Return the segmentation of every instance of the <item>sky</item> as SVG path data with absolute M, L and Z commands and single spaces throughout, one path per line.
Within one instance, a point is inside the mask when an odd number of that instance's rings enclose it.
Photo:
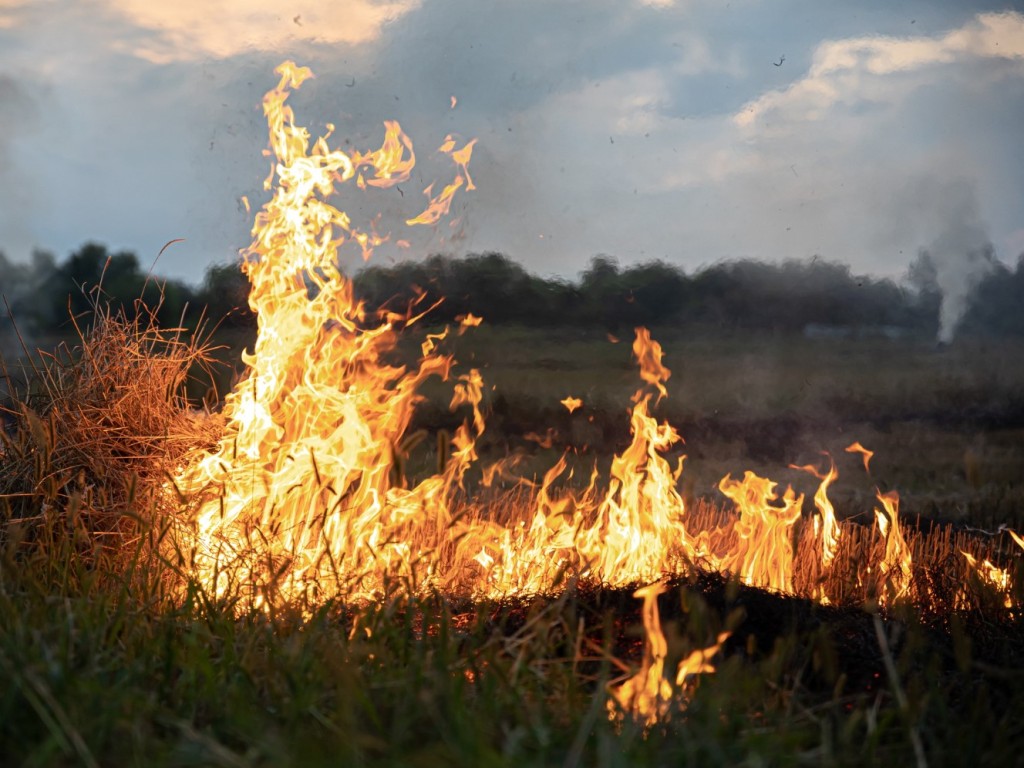
M 357 222 L 382 214 L 378 228 L 412 247 L 380 246 L 373 259 L 379 263 L 440 253 L 502 251 L 537 274 L 574 277 L 599 253 L 628 264 L 661 258 L 692 271 L 725 259 L 821 258 L 848 263 L 856 272 L 899 277 L 920 248 L 993 246 L 998 259 L 1013 265 L 1024 247 L 1024 8 L 1011 4 L 935 0 L 832 2 L 817 0 L 174 0 L 0 0 L 0 249 L 17 261 L 41 247 L 63 258 L 88 240 L 133 251 L 159 274 L 198 282 L 209 265 L 230 262 L 248 242 L 252 219 L 241 198 L 260 204 L 269 165 L 261 95 L 276 83 L 273 68 L 286 58 L 311 67 L 316 76 L 293 97 L 297 120 L 317 134 L 334 123 L 333 144 L 366 150 L 380 146 L 384 120 L 397 120 L 413 140 L 420 164 L 403 189 L 344 191 L 339 199 Z M 410 233 L 403 222 L 424 208 L 423 187 L 446 173 L 435 150 L 448 134 L 478 140 L 470 167 L 477 190 L 458 193 L 451 221 Z M 164 243 L 181 237 L 154 264 Z

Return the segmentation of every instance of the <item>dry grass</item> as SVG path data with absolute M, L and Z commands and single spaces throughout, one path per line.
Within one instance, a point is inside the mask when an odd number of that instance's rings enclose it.
M 80 552 L 111 555 L 130 549 L 144 527 L 168 512 L 169 497 L 163 491 L 164 479 L 186 451 L 217 437 L 217 419 L 190 411 L 183 395 L 191 368 L 209 366 L 212 352 L 200 335 L 157 327 L 153 314 L 140 305 L 134 319 L 97 306 L 86 327 L 76 323 L 77 344 L 62 344 L 52 351 L 27 352 L 16 372 L 0 361 L 10 400 L 1 410 L 9 426 L 0 437 L 0 507 L 6 524 L 0 534 L 28 544 L 56 525 L 70 534 Z

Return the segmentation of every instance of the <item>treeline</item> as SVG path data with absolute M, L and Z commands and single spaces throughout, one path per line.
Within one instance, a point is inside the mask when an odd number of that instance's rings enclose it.
M 368 266 L 355 277 L 357 291 L 372 308 L 386 302 L 398 309 L 425 293 L 426 300 L 443 298 L 443 303 L 432 312 L 435 319 L 449 321 L 469 313 L 485 317 L 490 324 L 514 323 L 531 326 L 573 325 L 605 328 L 612 331 L 639 325 L 655 326 L 668 324 L 721 332 L 756 331 L 936 336 L 942 295 L 935 265 L 927 252 L 920 252 L 901 282 L 854 274 L 848 266 L 819 259 L 774 264 L 748 260 L 719 263 L 688 274 L 679 267 L 659 261 L 621 267 L 611 257 L 596 257 L 575 282 L 535 276 L 501 254 L 490 253 L 457 259 L 441 256 L 384 267 Z M 977 286 L 969 293 L 959 327 L 964 335 L 1024 336 L 1024 253 L 1012 269 L 989 255 L 978 261 L 986 271 L 976 276 Z
M 202 317 L 226 325 L 254 326 L 254 319 L 247 306 L 248 283 L 236 264 L 214 266 L 208 270 L 202 283 L 197 288 L 182 281 L 165 279 L 143 270 L 136 255 L 128 251 L 111 252 L 102 244 L 88 243 L 59 264 L 50 252 L 36 251 L 28 264 L 13 263 L 0 251 L 0 291 L 7 303 L 0 321 L 0 328 L 14 321 L 21 330 L 34 334 L 66 334 L 73 329 L 72 318 L 87 318 L 96 305 L 108 306 L 133 318 L 141 312 L 153 316 L 161 327 L 195 327 Z
M 848 266 L 818 259 L 771 264 L 748 260 L 719 263 L 690 273 L 660 261 L 620 267 L 612 257 L 596 256 L 575 281 L 535 276 L 501 253 L 487 253 L 458 258 L 437 255 L 387 266 L 367 266 L 354 276 L 356 292 L 371 309 L 383 306 L 400 311 L 414 305 L 423 308 L 441 300 L 429 316 L 434 323 L 451 322 L 469 313 L 484 317 L 488 323 L 536 326 L 572 325 L 617 331 L 640 325 L 678 325 L 710 331 L 831 332 L 935 335 L 938 327 L 941 295 L 934 265 L 926 252 L 921 252 L 901 282 L 853 274 Z M 103 245 L 88 243 L 59 264 L 51 255 L 37 252 L 29 264 L 15 264 L 0 254 L 0 287 L 19 326 L 35 333 L 66 331 L 71 315 L 87 314 L 96 299 L 131 313 L 152 311 L 163 326 L 194 326 L 202 315 L 220 325 L 251 328 L 255 321 L 246 304 L 248 285 L 237 264 L 211 266 L 199 286 L 148 276 L 132 252 L 109 253 Z M 1024 254 L 1013 269 L 991 258 L 966 304 L 960 332 L 975 335 L 1024 336 Z

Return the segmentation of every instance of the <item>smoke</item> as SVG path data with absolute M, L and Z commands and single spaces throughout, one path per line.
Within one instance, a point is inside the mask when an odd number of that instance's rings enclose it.
M 31 185 L 17 167 L 14 148 L 19 137 L 29 125 L 35 122 L 37 114 L 35 102 L 21 82 L 10 75 L 0 72 L 0 230 L 4 236 L 3 246 L 12 250 L 27 253 L 31 246 L 31 233 L 26 224 L 32 203 Z
M 934 272 L 934 284 L 940 295 L 938 342 L 949 343 L 968 307 L 969 299 L 976 288 L 995 266 L 994 251 L 979 212 L 974 187 L 967 184 L 957 184 L 948 189 L 948 194 L 939 201 L 940 233 L 929 245 L 928 252 Z

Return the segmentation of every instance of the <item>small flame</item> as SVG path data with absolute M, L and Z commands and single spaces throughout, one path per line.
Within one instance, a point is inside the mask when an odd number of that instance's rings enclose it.
M 468 314 L 456 316 L 455 320 L 460 324 L 459 335 L 463 334 L 467 328 L 476 327 L 480 326 L 484 319 L 471 313 L 466 313 Z
M 1016 544 L 1022 549 L 1024 549 L 1024 539 L 1014 531 L 1010 529 L 1006 529 Z
M 634 594 L 634 598 L 643 599 L 642 618 L 645 634 L 644 650 L 640 670 L 617 688 L 610 690 L 611 697 L 608 703 L 609 717 L 614 720 L 618 718 L 620 709 L 630 714 L 638 721 L 648 726 L 653 725 L 667 714 L 673 695 L 673 687 L 664 674 L 664 661 L 667 654 L 667 642 L 660 625 L 660 617 L 657 605 L 657 596 L 665 592 L 664 583 L 656 583 L 637 590 Z
M 366 154 L 354 153 L 352 163 L 358 168 L 369 168 L 374 172 L 373 177 L 364 182 L 361 174 L 359 178 L 359 186 L 364 189 L 366 185 L 382 188 L 391 187 L 408 180 L 415 165 L 415 156 L 411 139 L 403 131 L 397 121 L 384 121 L 385 137 L 382 146 L 377 150 Z
M 1007 570 L 997 567 L 985 558 L 980 565 L 976 558 L 967 552 L 960 550 L 972 572 L 984 583 L 988 585 L 1003 597 L 1003 605 L 1007 608 L 1013 608 L 1013 601 L 1010 594 L 1011 584 L 1011 579 Z
M 910 551 L 903 537 L 899 523 L 899 496 L 896 491 L 885 493 L 878 492 L 877 497 L 884 509 L 884 513 L 876 508 L 875 511 L 878 528 L 885 540 L 884 554 L 879 566 L 882 578 L 878 593 L 879 602 L 883 605 L 893 605 L 907 597 L 909 593 L 912 570 L 912 559 Z
M 642 379 L 658 391 L 658 402 L 668 394 L 663 382 L 671 376 L 670 372 L 662 363 L 663 352 L 660 344 L 652 339 L 647 328 L 639 327 L 635 329 L 636 335 L 633 346 L 633 352 L 640 366 L 640 374 Z M 635 398 L 639 398 L 640 392 Z
M 665 660 L 668 650 L 667 642 L 661 627 L 657 599 L 667 589 L 662 581 L 636 590 L 634 597 L 643 599 L 642 618 L 645 634 L 644 649 L 640 669 L 620 685 L 609 690 L 610 697 L 607 706 L 610 720 L 619 720 L 625 712 L 638 722 L 649 727 L 669 717 L 673 700 L 683 701 L 685 686 L 691 685 L 694 677 L 716 671 L 709 659 L 719 653 L 731 632 L 719 633 L 715 644 L 692 652 L 679 663 L 673 685 L 665 676 Z
M 583 401 L 581 399 L 571 396 L 566 397 L 559 402 L 571 413 L 572 413 L 583 405 Z
M 737 575 L 744 584 L 763 587 L 785 593 L 792 593 L 793 561 L 792 528 L 801 515 L 803 495 L 797 496 L 791 487 L 787 487 L 780 507 L 770 504 L 779 498 L 775 491 L 776 483 L 747 470 L 742 480 L 733 480 L 729 474 L 720 481 L 718 489 L 735 503 L 741 516 L 735 527 L 739 540 L 736 547 L 723 559 L 723 567 Z
M 869 463 L 874 454 L 874 452 L 863 447 L 859 441 L 853 443 L 844 449 L 849 453 L 858 453 L 862 455 L 863 464 L 866 472 L 870 475 Z

